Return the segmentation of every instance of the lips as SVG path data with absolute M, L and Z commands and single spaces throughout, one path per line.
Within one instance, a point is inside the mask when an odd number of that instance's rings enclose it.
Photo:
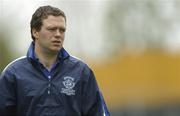
M 51 42 L 54 44 L 52 45 L 59 46 L 61 45 L 61 41 L 57 40 L 55 40 Z

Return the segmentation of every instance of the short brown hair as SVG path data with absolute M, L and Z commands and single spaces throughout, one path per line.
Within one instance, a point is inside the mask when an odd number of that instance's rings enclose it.
M 43 19 L 46 19 L 49 15 L 58 16 L 63 16 L 65 19 L 66 22 L 66 17 L 64 12 L 58 8 L 47 5 L 48 6 L 42 6 L 37 9 L 32 16 L 30 24 L 31 32 L 31 36 L 34 42 L 35 38 L 33 35 L 32 30 L 32 29 L 36 29 L 38 32 L 41 28 Z

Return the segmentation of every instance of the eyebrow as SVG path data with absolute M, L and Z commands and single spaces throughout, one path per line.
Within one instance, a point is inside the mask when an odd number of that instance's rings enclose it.
M 52 26 L 48 26 L 47 29 L 57 29 L 65 32 L 66 31 L 66 27 L 62 27 Z

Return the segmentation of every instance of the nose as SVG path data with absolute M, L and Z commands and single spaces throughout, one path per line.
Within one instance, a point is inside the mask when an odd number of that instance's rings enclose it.
M 59 30 L 57 29 L 55 33 L 55 36 L 61 36 L 61 34 Z
M 55 38 L 61 38 L 62 34 L 58 29 L 55 31 Z

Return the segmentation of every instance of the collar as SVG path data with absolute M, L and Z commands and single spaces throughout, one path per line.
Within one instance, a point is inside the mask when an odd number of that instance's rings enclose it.
M 33 42 L 31 42 L 31 44 L 28 50 L 27 55 L 28 58 L 34 61 L 39 61 L 36 55 L 34 50 L 35 46 L 35 43 Z M 61 48 L 61 49 L 58 53 L 58 59 L 56 60 L 60 60 L 63 59 L 63 60 L 69 57 L 69 55 L 67 51 L 63 48 Z

